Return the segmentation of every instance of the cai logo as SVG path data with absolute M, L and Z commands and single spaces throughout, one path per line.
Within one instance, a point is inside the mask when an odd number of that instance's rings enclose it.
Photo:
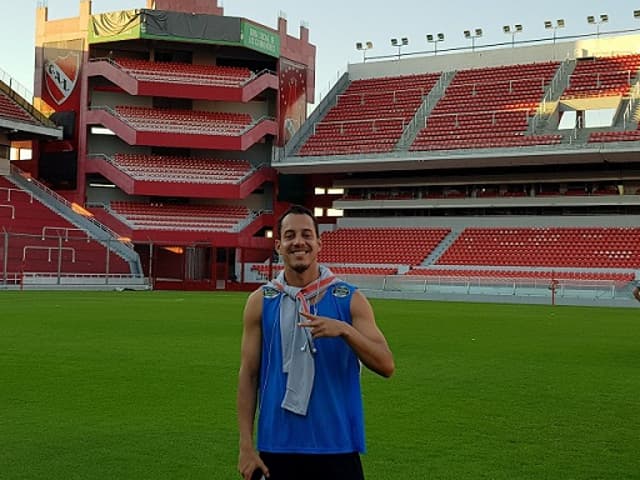
M 75 86 L 79 77 L 80 57 L 79 52 L 68 52 L 63 56 L 58 56 L 52 59 L 46 59 L 44 64 L 46 89 L 53 100 L 59 105 L 63 104 L 73 92 Z

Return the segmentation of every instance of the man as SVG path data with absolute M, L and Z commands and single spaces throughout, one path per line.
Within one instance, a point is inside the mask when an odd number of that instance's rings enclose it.
M 640 286 L 635 286 L 632 291 L 632 293 L 635 299 L 640 302 Z
M 244 312 L 237 406 L 240 439 L 238 469 L 244 480 L 267 478 L 273 480 L 305 479 L 360 480 L 364 478 L 359 454 L 365 450 L 362 403 L 360 384 L 360 363 L 384 377 L 392 376 L 395 368 L 392 354 L 382 333 L 376 324 L 372 308 L 363 294 L 351 285 L 339 280 L 325 267 L 318 264 L 317 257 L 321 247 L 317 221 L 309 210 L 301 206 L 292 206 L 278 219 L 275 246 L 284 263 L 284 269 L 274 281 L 252 293 L 247 300 Z M 257 450 L 253 442 L 253 426 L 259 398 Z

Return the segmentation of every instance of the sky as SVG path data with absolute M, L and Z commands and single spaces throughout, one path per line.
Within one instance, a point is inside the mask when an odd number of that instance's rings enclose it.
M 640 29 L 640 20 L 633 17 L 633 9 L 640 9 L 640 1 L 618 0 L 539 0 L 532 1 L 494 0 L 483 2 L 477 0 L 460 0 L 451 2 L 415 0 L 218 0 L 218 5 L 223 6 L 226 16 L 246 17 L 274 29 L 281 11 L 288 20 L 288 33 L 297 37 L 301 21 L 309 26 L 311 43 L 317 46 L 316 69 L 316 100 L 320 99 L 347 69 L 349 63 L 363 62 L 363 52 L 355 49 L 356 42 L 373 42 L 373 48 L 365 53 L 370 62 L 376 56 L 393 56 L 398 54 L 398 48 L 392 47 L 389 39 L 407 37 L 410 44 L 400 50 L 402 54 L 421 52 L 426 55 L 433 55 L 434 44 L 426 42 L 426 34 L 444 33 L 446 39 L 436 45 L 441 55 L 443 49 L 470 47 L 472 40 L 464 38 L 463 31 L 483 28 L 483 37 L 474 40 L 476 46 L 513 41 L 511 35 L 503 33 L 503 25 L 522 24 L 524 30 L 515 36 L 515 41 L 525 41 L 551 37 L 553 32 L 544 29 L 544 20 L 564 19 L 566 27 L 556 32 L 557 37 L 595 33 L 597 26 L 601 32 Z M 34 40 L 35 35 L 34 18 L 38 0 L 18 0 L 5 4 L 3 27 L 0 31 L 0 68 L 29 91 L 33 91 Z M 92 13 L 98 13 L 146 7 L 146 0 L 92 0 Z M 47 2 L 50 20 L 77 16 L 80 0 L 39 0 Z M 608 24 L 589 25 L 586 20 L 587 15 L 599 16 L 606 13 L 609 18 Z

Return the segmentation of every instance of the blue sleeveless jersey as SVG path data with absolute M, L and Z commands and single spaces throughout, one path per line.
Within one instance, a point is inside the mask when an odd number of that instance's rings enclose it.
M 259 451 L 275 453 L 332 454 L 358 452 L 363 453 L 365 449 L 363 412 L 360 382 L 360 362 L 350 346 L 341 338 L 315 338 L 314 343 L 317 350 L 315 357 L 315 374 L 314 383 L 306 416 L 298 415 L 282 408 L 281 404 L 285 393 L 287 376 L 282 370 L 282 355 L 279 322 L 279 308 L 283 293 L 265 286 L 262 319 L 262 348 L 259 393 L 259 408 L 257 446 Z M 317 314 L 351 323 L 350 304 L 355 287 L 343 282 L 338 282 L 329 287 L 317 305 Z

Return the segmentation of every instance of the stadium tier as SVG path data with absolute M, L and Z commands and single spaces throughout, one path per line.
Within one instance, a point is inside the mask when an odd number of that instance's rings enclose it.
M 211 158 L 186 157 L 136 154 L 115 154 L 113 158 L 113 164 L 121 170 L 137 180 L 158 180 L 168 182 L 201 183 L 222 184 L 239 182 L 253 171 L 248 161 L 233 161 Z
M 37 121 L 4 92 L 0 89 L 0 116 L 4 118 L 11 119 L 21 122 L 32 123 L 33 125 Z
M 250 220 L 251 212 L 245 207 L 202 205 L 165 205 L 161 203 L 153 203 L 149 204 L 123 201 L 114 201 L 110 203 L 110 211 L 134 229 L 165 230 L 211 231 L 232 232 L 238 230 L 242 221 Z
M 252 117 L 247 114 L 199 111 L 189 110 L 161 109 L 127 106 L 116 106 L 115 111 L 125 122 L 137 130 L 145 130 L 149 131 L 215 135 L 238 135 L 252 123 Z
M 426 74 L 376 79 L 356 80 L 351 83 L 345 92 L 337 97 L 336 104 L 315 127 L 314 132 L 300 150 L 299 155 L 325 155 L 367 152 L 387 152 L 392 150 L 399 139 L 404 129 L 413 117 L 422 102 L 422 98 L 433 88 L 440 76 L 439 74 Z
M 2 225 L 6 243 L 0 250 L 3 258 L 6 254 L 6 275 L 10 277 L 19 274 L 102 274 L 107 271 L 113 274 L 130 274 L 130 267 L 124 259 L 115 254 L 109 254 L 104 246 L 90 237 L 87 231 L 71 223 L 44 204 L 33 194 L 18 187 L 13 183 L 0 176 L 0 225 Z
M 590 97 L 624 96 L 629 94 L 632 85 L 637 76 L 640 65 L 640 55 L 622 55 L 618 56 L 581 59 L 577 60 L 575 69 L 569 77 L 569 85 L 563 93 L 562 99 Z
M 92 14 L 90 5 L 83 1 L 79 18 L 49 20 L 47 4 L 38 6 L 35 96 L 40 107 L 64 128 L 64 139 L 40 145 L 33 165 L 23 165 L 31 174 L 68 199 L 89 210 L 119 236 L 129 238 L 144 255 L 142 266 L 148 276 L 153 273 L 192 289 L 224 289 L 228 280 L 235 277 L 236 257 L 266 259 L 273 248 L 274 213 L 291 202 L 278 196 L 277 171 L 270 166 L 274 147 L 284 145 L 287 136 L 293 134 L 306 117 L 308 104 L 314 97 L 315 46 L 309 43 L 308 27 L 302 25 L 297 38 L 288 33 L 286 19 L 279 19 L 275 29 L 240 17 L 226 17 L 216 2 L 175 1 L 146 3 L 148 7 L 109 14 Z M 60 37 L 78 39 L 61 44 Z
M 154 62 L 143 60 L 124 58 L 114 59 L 115 64 L 138 80 L 154 82 L 165 82 L 181 84 L 188 83 L 201 85 L 224 86 L 240 86 L 254 75 L 250 69 L 243 67 L 228 67 L 213 65 L 200 65 L 187 63 L 169 62 Z
M 590 268 L 609 268 L 636 269 L 640 268 L 640 228 L 559 228 L 466 228 L 454 242 L 436 261 L 436 265 L 482 265 Z
M 543 64 L 521 65 L 458 71 L 426 120 L 410 149 L 415 150 L 432 150 L 518 146 L 560 143 L 561 135 L 525 135 L 531 118 L 540 104 L 546 89 L 559 65 L 557 62 Z
M 411 228 L 342 228 L 331 232 L 322 233 L 322 249 L 320 253 L 320 261 L 328 263 L 381 264 L 419 265 L 444 238 L 451 230 L 445 229 Z

